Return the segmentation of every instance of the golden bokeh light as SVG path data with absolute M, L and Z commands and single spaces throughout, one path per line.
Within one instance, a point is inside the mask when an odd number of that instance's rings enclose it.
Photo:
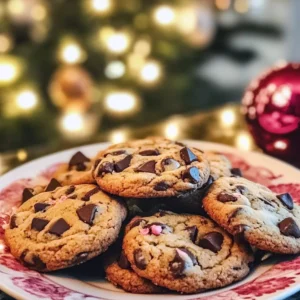
M 22 66 L 20 60 L 13 56 L 7 55 L 1 55 L 0 58 L 0 85 L 5 85 L 10 84 L 16 80 L 19 76 L 21 72 L 22 68 Z
M 161 66 L 158 62 L 154 61 L 150 61 L 145 63 L 140 72 L 141 80 L 146 83 L 152 83 L 156 82 L 161 78 L 162 74 L 162 70 Z
M 167 124 L 166 125 L 164 130 L 164 134 L 166 138 L 173 140 L 178 138 L 180 130 L 179 129 L 179 124 L 175 122 L 171 122 Z
M 164 26 L 168 26 L 174 23 L 175 19 L 175 13 L 174 9 L 170 6 L 166 5 L 162 5 L 158 7 L 154 10 L 154 12 L 153 17 L 155 22 L 160 25 Z
M 142 56 L 148 56 L 151 52 L 151 44 L 148 40 L 144 39 L 141 39 L 137 41 L 134 46 L 134 52 Z
M 221 122 L 224 127 L 230 127 L 234 125 L 236 121 L 236 116 L 234 111 L 235 110 L 227 108 L 229 109 L 224 109 L 220 114 L 220 118 Z
M 65 39 L 61 44 L 59 48 L 58 55 L 59 59 L 63 62 L 69 64 L 75 64 L 83 62 L 86 58 L 86 54 L 84 50 L 82 48 L 79 43 L 74 40 L 70 39 Z
M 100 14 L 102 14 L 110 12 L 112 8 L 112 1 L 110 0 L 91 0 L 90 2 L 90 6 L 93 12 Z
M 21 149 L 17 151 L 17 156 L 18 160 L 22 162 L 23 161 L 24 161 L 28 158 L 28 154 L 26 150 L 22 149 Z
M 16 104 L 18 108 L 25 111 L 29 111 L 33 109 L 37 106 L 38 101 L 38 97 L 34 90 L 29 89 L 25 89 L 16 94 Z
M 113 91 L 109 93 L 108 93 L 106 97 L 105 98 L 105 105 L 108 112 L 115 113 L 123 115 L 125 114 L 129 114 L 135 112 L 139 108 L 140 100 L 139 102 L 139 97 L 134 93 L 130 91 Z
M 13 42 L 11 37 L 7 34 L 4 33 L 0 34 L 0 53 L 4 53 L 7 52 L 11 50 L 13 46 Z
M 116 79 L 122 77 L 125 73 L 126 67 L 125 69 L 125 64 L 121 61 L 112 61 L 107 65 L 105 69 L 105 73 L 106 77 L 112 79 Z
M 122 32 L 116 32 L 108 36 L 106 43 L 107 47 L 107 48 L 110 52 L 114 53 L 119 54 L 123 53 L 128 49 L 130 41 L 128 35 Z
M 241 150 L 247 151 L 251 150 L 253 146 L 252 139 L 249 132 L 242 131 L 241 132 L 237 134 L 235 142 L 236 147 Z
M 116 130 L 112 132 L 109 137 L 109 141 L 110 141 L 115 144 L 117 143 L 121 143 L 126 141 L 128 139 L 128 135 L 126 131 L 124 130 Z
M 79 113 L 78 113 L 73 112 L 65 114 L 62 118 L 61 123 L 63 130 L 70 133 L 74 132 L 78 132 L 84 129 L 84 121 L 82 115 Z

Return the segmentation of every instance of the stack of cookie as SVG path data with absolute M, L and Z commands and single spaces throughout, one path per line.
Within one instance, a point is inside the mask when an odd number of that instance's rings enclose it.
M 184 293 L 194 293 L 225 286 L 243 278 L 249 273 L 255 259 L 255 249 L 284 254 L 295 254 L 300 252 L 300 211 L 288 193 L 277 195 L 265 187 L 242 178 L 240 170 L 232 168 L 228 159 L 221 154 L 211 152 L 205 153 L 201 150 L 162 138 L 150 138 L 114 145 L 98 153 L 92 160 L 79 152 L 72 157 L 69 163 L 61 166 L 47 187 L 39 186 L 33 189 L 25 189 L 23 193 L 23 203 L 11 218 L 9 227 L 6 231 L 6 239 L 13 255 L 29 268 L 44 272 L 65 268 L 82 263 L 102 253 L 107 280 L 129 292 L 138 293 L 165 293 L 169 291 Z

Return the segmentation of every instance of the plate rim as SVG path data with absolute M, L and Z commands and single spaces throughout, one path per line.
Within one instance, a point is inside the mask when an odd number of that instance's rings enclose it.
M 33 165 L 38 164 L 46 159 L 51 159 L 64 153 L 65 155 L 69 152 L 72 153 L 72 151 L 85 151 L 84 148 L 102 147 L 102 148 L 112 144 L 108 142 L 100 142 L 96 143 L 74 147 L 67 149 L 62 150 L 52 153 L 46 155 L 29 161 L 7 172 L 0 177 L 0 191 L 8 184 L 6 183 L 1 184 L 7 180 L 14 174 Z M 270 156 L 266 154 L 255 151 L 244 151 L 224 144 L 212 142 L 197 140 L 192 140 L 190 139 L 186 140 L 181 140 L 185 143 L 190 144 L 197 143 L 201 143 L 205 145 L 208 149 L 210 146 L 214 149 L 221 145 L 222 151 L 225 149 L 232 153 L 236 153 L 242 155 L 249 153 L 270 159 L 275 161 L 280 164 L 283 164 L 285 168 L 292 169 L 298 173 L 300 179 L 300 170 L 293 166 L 281 160 Z M 8 286 L 0 281 L 0 289 L 6 293 L 18 299 L 29 299 L 29 298 L 25 297 L 18 292 L 12 289 Z M 276 299 L 283 299 L 295 293 L 300 290 L 300 284 L 299 288 L 295 287 L 288 287 L 281 292 Z M 40 298 L 30 293 L 30 299 L 34 299 L 33 298 L 37 299 Z M 50 166 L 45 165 L 42 169 L 45 169 Z M 27 293 L 24 289 L 21 293 Z M 16 286 L 17 290 L 20 288 Z M 197 297 L 197 294 L 194 295 Z M 282 294 L 285 293 L 285 295 Z

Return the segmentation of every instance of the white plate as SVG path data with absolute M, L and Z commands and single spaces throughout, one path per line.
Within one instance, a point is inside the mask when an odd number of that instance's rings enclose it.
M 51 299 L 55 300 L 66 299 L 92 299 L 157 300 L 180 299 L 180 300 L 193 299 L 209 300 L 230 299 L 284 299 L 300 290 L 300 257 L 286 257 L 279 260 L 268 261 L 257 268 L 244 280 L 225 288 L 193 295 L 180 295 L 176 294 L 160 295 L 139 295 L 126 293 L 100 278 L 96 276 L 86 276 L 89 274 L 79 274 L 67 270 L 50 274 L 41 274 L 27 269 L 18 263 L 9 253 L 3 241 L 3 228 L 7 223 L 10 215 L 20 201 L 22 191 L 25 186 L 32 186 L 41 181 L 47 182 L 59 162 L 67 161 L 74 152 L 79 150 L 88 156 L 92 156 L 109 144 L 94 144 L 60 152 L 35 160 L 13 170 L 1 177 L 0 184 L 0 289 L 17 298 L 26 299 Z M 212 143 L 192 141 L 185 141 L 190 145 L 207 150 L 213 150 L 223 152 L 230 158 L 234 166 L 241 168 L 245 177 L 266 185 L 278 193 L 287 191 L 291 193 L 295 202 L 300 203 L 300 171 L 293 167 L 278 160 L 259 153 L 242 152 L 227 146 Z

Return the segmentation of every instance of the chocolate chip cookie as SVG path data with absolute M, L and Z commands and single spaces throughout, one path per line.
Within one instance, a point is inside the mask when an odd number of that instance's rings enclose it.
M 11 217 L 9 227 L 5 232 L 5 237 L 13 255 L 23 264 L 29 268 L 45 272 L 64 268 L 81 263 L 92 258 L 105 251 L 116 239 L 119 233 L 122 223 L 126 216 L 126 209 L 122 203 L 107 195 L 100 191 L 99 186 L 88 185 L 66 186 L 57 188 L 53 191 L 41 193 L 31 198 L 21 205 L 16 212 Z
M 142 294 L 152 294 L 163 293 L 167 290 L 159 286 L 153 284 L 151 281 L 141 277 L 133 271 L 123 251 L 117 261 L 115 261 L 108 266 L 105 270 L 107 279 L 112 283 L 117 286 L 119 286 L 123 289 L 128 292 Z
M 204 208 L 211 218 L 232 234 L 241 237 L 246 240 L 252 245 L 260 249 L 277 253 L 290 254 L 300 253 L 300 211 L 299 206 L 293 203 L 293 199 L 289 193 L 280 194 L 276 194 L 267 188 L 261 185 L 240 177 L 223 177 L 214 182 L 209 191 L 208 195 L 204 198 L 203 203 Z
M 190 148 L 180 143 L 161 138 L 149 138 L 144 140 L 140 140 L 114 145 L 103 151 L 98 154 L 94 173 L 94 177 L 101 188 L 107 192 L 125 197 L 142 198 L 165 197 L 174 196 L 200 188 L 207 182 L 210 171 L 208 162 L 202 151 L 195 148 Z
M 233 240 L 231 236 L 210 220 L 204 217 L 193 215 L 179 215 L 168 212 L 161 212 L 150 217 L 137 218 L 130 224 L 131 228 L 126 234 L 124 238 L 123 247 L 124 252 L 130 263 L 133 270 L 139 275 L 150 280 L 155 284 L 183 293 L 193 293 L 224 286 L 241 279 L 247 275 L 250 270 L 248 264 L 253 261 L 253 256 L 249 249 Z
M 231 163 L 227 157 L 219 153 L 209 151 L 205 153 L 205 154 L 210 166 L 210 174 L 214 180 L 218 179 L 220 177 L 228 177 L 232 175 L 231 171 L 232 167 Z
M 69 163 L 62 163 L 54 174 L 54 178 L 55 178 L 63 185 L 67 185 L 86 184 L 95 183 L 92 173 L 94 165 L 94 161 L 85 156 L 82 152 L 78 151 L 70 159 Z

